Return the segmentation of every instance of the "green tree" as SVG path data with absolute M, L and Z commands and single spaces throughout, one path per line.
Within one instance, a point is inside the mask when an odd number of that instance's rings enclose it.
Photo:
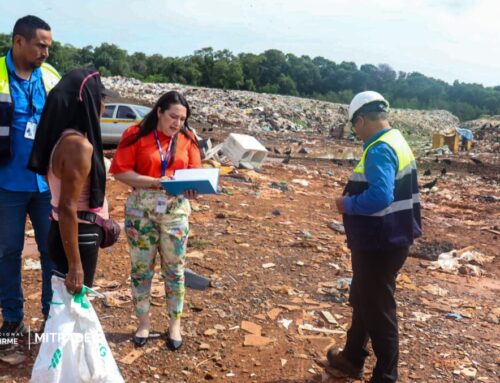
M 278 80 L 279 93 L 283 94 L 296 96 L 299 94 L 297 90 L 296 85 L 293 79 L 287 75 L 281 74 Z
M 261 83 L 264 84 L 275 85 L 280 75 L 285 72 L 287 67 L 286 58 L 284 54 L 280 51 L 275 49 L 271 49 L 264 52 L 264 57 L 261 63 L 261 67 L 260 71 L 261 77 Z
M 120 75 L 127 76 L 130 72 L 128 56 L 126 51 L 113 44 L 104 43 L 94 49 L 94 62 L 95 66 L 100 68 L 104 67 L 113 75 Z
M 130 76 L 152 82 L 171 82 L 229 89 L 242 89 L 270 93 L 277 93 L 310 97 L 327 101 L 348 103 L 355 93 L 365 90 L 375 90 L 384 94 L 394 107 L 421 109 L 439 108 L 448 110 L 463 119 L 473 119 L 485 114 L 500 114 L 500 86 L 488 87 L 478 84 L 470 84 L 455 81 L 452 85 L 417 72 L 409 73 L 397 72 L 387 64 L 364 64 L 358 69 L 355 63 L 345 61 L 338 64 L 323 57 L 298 56 L 271 49 L 259 54 L 249 53 L 241 53 L 236 56 L 227 49 L 215 51 L 210 47 L 199 49 L 191 55 L 183 57 L 168 57 L 157 54 L 149 55 L 138 52 L 129 55 L 126 51 L 113 44 L 104 43 L 97 47 L 87 46 L 80 48 L 54 41 L 50 51 L 49 61 L 63 74 L 74 68 L 92 66 L 99 69 L 103 76 L 117 75 Z M 11 34 L 0 34 L 0 55 L 5 55 L 11 46 Z

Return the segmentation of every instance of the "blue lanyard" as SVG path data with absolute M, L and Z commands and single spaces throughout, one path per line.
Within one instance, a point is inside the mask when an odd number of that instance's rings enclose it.
M 25 95 L 29 104 L 29 107 L 31 111 L 31 117 L 35 117 L 34 116 L 36 112 L 36 107 L 34 106 L 33 99 L 33 95 L 34 91 L 33 89 L 33 85 L 31 81 L 31 76 L 28 82 L 28 90 L 25 89 L 22 82 L 18 79 L 17 74 L 16 75 L 15 73 L 10 76 L 18 83 L 20 89 Z
M 167 166 L 171 156 L 171 152 L 172 144 L 174 140 L 174 136 L 171 137 L 166 153 L 167 154 L 164 154 L 158 134 L 157 130 L 155 128 L 154 133 L 160 155 L 161 161 L 161 176 L 164 177 L 166 173 Z

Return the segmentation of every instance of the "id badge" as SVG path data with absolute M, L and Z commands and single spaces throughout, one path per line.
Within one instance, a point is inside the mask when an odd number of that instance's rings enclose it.
M 37 127 L 37 123 L 36 123 L 33 121 L 28 121 L 26 125 L 26 127 L 24 137 L 28 139 L 34 140 L 35 138 Z
M 157 212 L 155 213 L 159 213 L 161 214 L 166 213 L 167 209 L 167 205 L 168 201 L 166 198 L 158 198 L 155 211 Z

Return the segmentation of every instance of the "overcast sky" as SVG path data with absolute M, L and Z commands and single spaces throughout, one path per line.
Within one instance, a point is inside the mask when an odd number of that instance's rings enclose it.
M 224 0 L 44 0 L 0 1 L 0 33 L 10 33 L 17 18 L 33 13 L 51 24 L 54 39 L 78 47 L 89 45 L 96 46 L 104 42 L 115 44 L 131 53 L 139 51 L 149 54 L 158 53 L 167 56 L 182 56 L 191 54 L 198 49 L 211 46 L 215 49 L 230 49 L 233 53 L 248 52 L 259 53 L 272 48 L 297 55 L 322 56 L 336 62 L 353 61 L 358 65 L 387 63 L 396 70 L 408 72 L 416 71 L 451 83 L 455 81 L 481 83 L 487 86 L 500 85 L 500 0 Z

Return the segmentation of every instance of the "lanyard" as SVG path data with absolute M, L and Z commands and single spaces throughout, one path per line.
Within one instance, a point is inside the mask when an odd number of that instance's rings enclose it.
M 17 83 L 18 83 L 19 87 L 25 95 L 29 103 L 29 107 L 31 111 L 31 117 L 35 117 L 34 116 L 36 112 L 36 107 L 34 106 L 33 99 L 33 88 L 32 83 L 30 80 L 26 80 L 28 81 L 28 90 L 25 89 L 22 83 L 17 77 L 17 75 L 12 76 L 12 78 L 14 78 Z
M 166 173 L 167 165 L 169 161 L 171 156 L 171 152 L 172 144 L 174 140 L 174 136 L 171 137 L 166 153 L 167 154 L 164 154 L 158 134 L 157 130 L 155 128 L 154 133 L 160 155 L 161 161 L 161 176 L 164 177 Z

